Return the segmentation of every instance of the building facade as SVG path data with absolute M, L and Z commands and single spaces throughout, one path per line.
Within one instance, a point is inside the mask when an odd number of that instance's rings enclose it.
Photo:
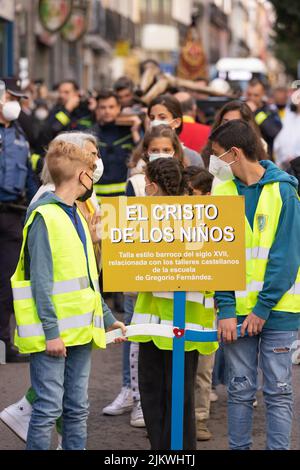
M 0 76 L 8 76 L 13 74 L 14 65 L 13 64 L 13 60 L 14 44 L 13 39 L 14 29 L 15 7 L 14 0 L 0 0 Z
M 181 47 L 192 18 L 196 21 L 197 29 L 203 44 L 208 63 L 213 66 L 219 58 L 232 56 L 236 57 L 255 56 L 267 61 L 272 55 L 270 51 L 270 40 L 274 18 L 270 4 L 264 0 L 14 0 L 0 0 L 1 13 L 8 11 L 8 18 L 0 18 L 0 62 L 3 71 L 17 74 L 25 81 L 27 76 L 36 79 L 43 79 L 50 87 L 65 78 L 76 79 L 82 87 L 91 90 L 110 85 L 112 80 L 126 73 L 136 81 L 139 77 L 139 63 L 146 58 L 153 58 L 159 62 L 163 70 L 173 73 L 175 72 Z M 71 12 L 67 19 L 61 18 L 60 12 L 68 13 L 68 7 Z M 61 9 L 56 11 L 53 5 L 61 5 Z

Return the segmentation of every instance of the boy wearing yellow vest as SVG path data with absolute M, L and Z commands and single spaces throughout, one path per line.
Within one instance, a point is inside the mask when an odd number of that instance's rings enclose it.
M 299 327 L 300 307 L 300 246 L 299 242 L 300 224 L 300 204 L 297 192 L 297 179 L 280 170 L 270 161 L 257 161 L 257 138 L 249 125 L 241 120 L 233 120 L 217 128 L 210 137 L 214 154 L 210 159 L 210 172 L 222 182 L 214 188 L 214 195 L 244 195 L 246 215 L 245 223 L 246 235 L 246 291 L 215 292 L 218 311 L 218 333 L 225 343 L 224 349 L 228 379 L 228 410 L 229 444 L 231 449 L 250 449 L 252 444 L 252 428 L 253 406 L 257 389 L 258 361 L 263 375 L 263 392 L 266 409 L 266 449 L 289 449 L 293 409 L 291 345 L 296 338 Z M 237 339 L 237 324 L 241 325 L 241 338 Z
M 93 188 L 93 172 L 95 168 L 95 154 L 96 148 L 91 142 L 83 148 L 63 141 L 53 141 L 50 145 L 46 157 L 48 168 L 56 189 L 54 193 L 47 193 L 34 204 L 28 214 L 23 234 L 23 242 L 19 262 L 15 273 L 11 280 L 14 297 L 14 305 L 17 325 L 14 342 L 22 353 L 30 353 L 30 366 L 31 382 L 37 396 L 34 402 L 27 438 L 27 449 L 36 450 L 49 449 L 50 445 L 52 428 L 57 418 L 62 415 L 64 423 L 62 441 L 62 448 L 68 450 L 79 450 L 85 448 L 88 410 L 88 398 L 87 393 L 92 347 L 105 348 L 105 327 L 120 328 L 125 332 L 124 324 L 115 320 L 111 314 L 108 324 L 104 324 L 102 302 L 98 284 L 98 274 L 91 236 L 85 220 L 76 207 L 75 201 L 89 198 Z

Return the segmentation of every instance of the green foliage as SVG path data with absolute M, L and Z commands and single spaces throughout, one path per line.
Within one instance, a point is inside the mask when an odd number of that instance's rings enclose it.
M 270 0 L 276 10 L 277 20 L 275 26 L 276 37 L 275 40 L 275 52 L 277 56 L 285 65 L 288 73 L 296 77 L 297 73 L 297 64 L 300 59 L 300 15 L 299 0 L 290 0 L 286 1 L 280 0 Z

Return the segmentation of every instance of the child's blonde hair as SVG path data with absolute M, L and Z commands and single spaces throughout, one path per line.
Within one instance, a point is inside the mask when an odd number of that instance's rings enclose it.
M 95 144 L 94 136 L 86 136 L 86 139 L 81 139 L 82 146 L 71 137 L 76 137 L 74 132 L 74 136 L 70 137 L 70 141 L 65 141 L 68 139 L 63 139 L 63 136 L 57 136 L 50 144 L 46 156 L 46 165 L 52 180 L 55 186 L 70 180 L 74 177 L 76 169 L 81 167 L 87 169 L 93 170 L 94 168 L 95 155 L 88 151 L 84 148 L 83 141 L 90 141 Z

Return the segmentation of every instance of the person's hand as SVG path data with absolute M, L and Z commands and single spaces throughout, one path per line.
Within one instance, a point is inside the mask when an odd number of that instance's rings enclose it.
M 131 130 L 132 131 L 138 131 L 142 123 L 141 119 L 136 115 L 132 116 L 130 116 L 130 119 L 132 123 Z
M 120 321 L 115 321 L 108 329 L 108 331 L 111 331 L 117 329 L 121 329 L 122 331 L 123 336 L 114 340 L 114 343 L 121 343 L 125 341 L 127 341 L 127 339 L 125 335 L 126 333 L 126 327 L 124 323 Z
M 65 344 L 61 338 L 55 338 L 57 339 L 47 340 L 46 343 L 46 353 L 51 356 L 56 357 L 66 357 L 67 355 Z
M 89 215 L 87 218 L 87 222 L 91 236 L 92 242 L 95 244 L 100 242 L 101 241 L 100 224 L 100 213 L 96 211 L 93 215 Z
M 237 319 L 235 318 L 229 318 L 227 319 L 223 319 L 218 321 L 218 342 L 222 341 L 225 343 L 229 343 L 233 342 L 237 340 Z
M 131 117 L 131 122 L 132 120 L 133 124 L 131 127 L 131 131 L 132 137 L 134 142 L 137 143 L 139 142 L 140 138 L 139 130 L 142 123 L 141 119 L 136 115 Z
M 241 330 L 241 334 L 242 338 L 245 335 L 246 329 L 249 336 L 254 336 L 260 333 L 262 330 L 265 323 L 265 320 L 264 320 L 256 315 L 252 312 L 246 317 L 246 318 L 242 324 Z
M 71 113 L 74 109 L 78 107 L 80 103 L 80 99 L 79 95 L 75 94 L 68 99 L 68 100 L 65 105 L 65 109 L 69 112 Z
M 256 104 L 252 101 L 247 101 L 246 103 L 249 107 L 254 114 L 258 108 Z

